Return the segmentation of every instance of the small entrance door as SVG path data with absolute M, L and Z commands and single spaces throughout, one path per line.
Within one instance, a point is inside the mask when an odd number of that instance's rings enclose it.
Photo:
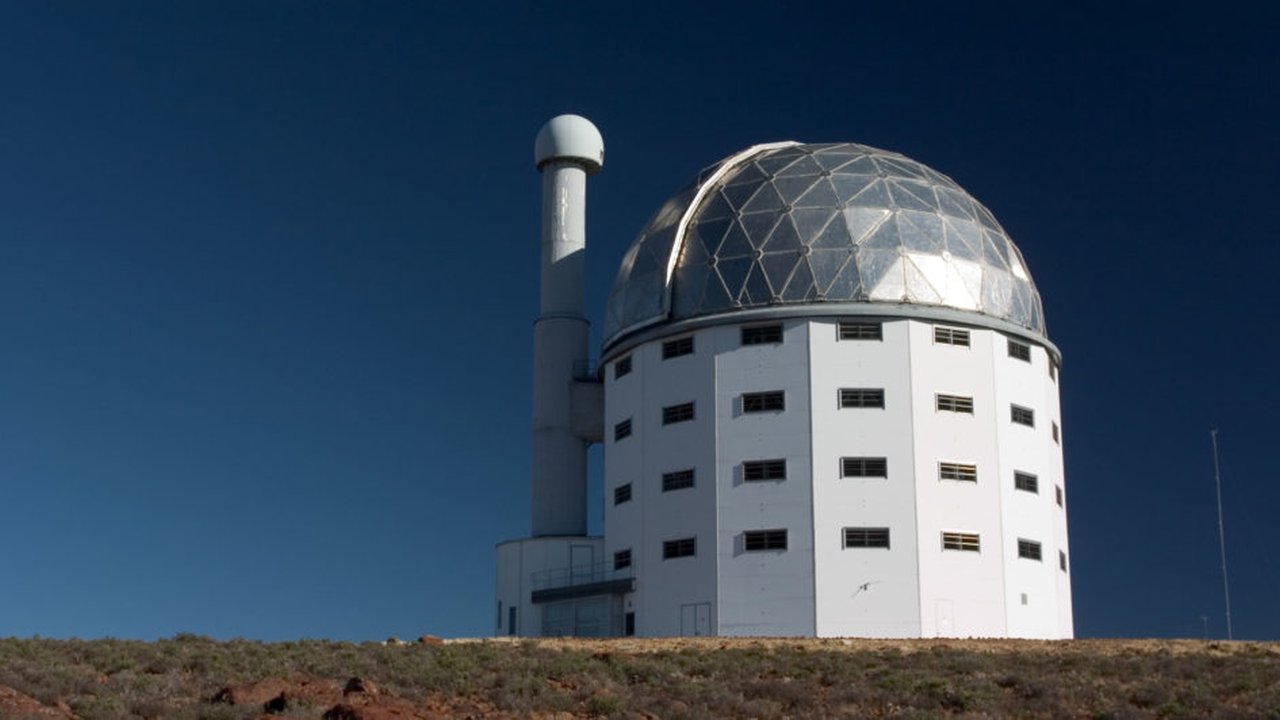
M 697 603 L 681 605 L 681 636 L 705 636 L 710 634 L 710 603 Z

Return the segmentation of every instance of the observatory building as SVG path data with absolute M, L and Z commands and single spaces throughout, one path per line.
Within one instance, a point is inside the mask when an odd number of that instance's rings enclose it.
M 946 175 L 896 153 L 856 144 L 775 143 L 750 147 L 707 168 L 657 210 L 625 255 L 608 301 L 598 371 L 590 371 L 583 284 L 585 178 L 603 167 L 603 142 L 594 125 L 579 116 L 559 116 L 542 128 L 534 150 L 543 185 L 541 312 L 535 325 L 532 536 L 497 546 L 497 635 L 711 635 L 1070 638 L 1073 629 L 1058 386 L 1060 351 L 1047 339 L 1040 297 L 1019 251 L 990 212 Z M 586 449 L 591 442 L 604 443 L 603 536 L 587 536 Z

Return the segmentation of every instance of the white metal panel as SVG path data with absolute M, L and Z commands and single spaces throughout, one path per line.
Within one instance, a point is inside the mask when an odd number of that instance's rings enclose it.
M 906 320 L 884 322 L 881 340 L 838 340 L 838 321 L 818 320 L 810 322 L 810 347 L 815 549 L 817 635 L 826 636 L 908 637 L 920 634 L 919 591 L 915 521 L 915 477 L 912 450 L 910 369 Z M 886 457 L 889 478 L 840 478 L 841 457 Z M 843 548 L 843 527 L 889 527 L 891 548 Z M 885 408 L 839 408 L 839 388 L 882 388 L 885 395 Z

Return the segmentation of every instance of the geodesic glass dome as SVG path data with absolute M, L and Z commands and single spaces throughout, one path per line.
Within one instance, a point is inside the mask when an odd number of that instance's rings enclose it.
M 654 324 L 751 308 L 822 303 L 875 303 L 938 306 L 991 316 L 1043 336 L 1045 332 L 1041 300 L 1020 253 L 991 213 L 947 176 L 901 155 L 861 145 L 780 143 L 753 147 L 706 169 L 657 211 L 626 253 L 609 299 L 604 329 L 605 347 L 628 333 Z

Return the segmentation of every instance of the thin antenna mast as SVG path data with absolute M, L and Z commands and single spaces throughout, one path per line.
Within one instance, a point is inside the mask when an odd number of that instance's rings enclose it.
M 1225 611 L 1228 639 L 1233 641 L 1233 635 L 1231 617 L 1231 608 L 1226 557 L 1224 524 L 1217 438 L 1217 428 L 1211 428 L 1210 433 L 1213 448 L 1218 517 L 1220 548 L 1226 613 Z

